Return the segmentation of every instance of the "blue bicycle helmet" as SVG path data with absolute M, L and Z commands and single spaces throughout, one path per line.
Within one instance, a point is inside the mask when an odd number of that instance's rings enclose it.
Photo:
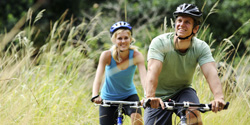
M 110 31 L 111 37 L 115 31 L 119 29 L 127 29 L 131 31 L 131 35 L 132 33 L 132 27 L 129 23 L 122 21 L 118 21 L 120 22 L 117 22 L 111 26 Z
M 198 8 L 198 7 L 192 4 L 189 4 L 186 3 L 179 5 L 176 10 L 173 14 L 175 17 L 175 18 L 179 16 L 180 15 L 188 15 L 192 17 L 195 21 L 197 24 L 198 26 L 201 22 L 202 18 L 202 13 Z

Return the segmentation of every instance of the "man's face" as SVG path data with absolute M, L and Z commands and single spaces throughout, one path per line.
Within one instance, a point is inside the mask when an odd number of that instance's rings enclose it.
M 178 35 L 180 37 L 184 37 L 189 36 L 192 32 L 195 33 L 199 30 L 197 29 L 199 28 L 196 28 L 200 26 L 196 26 L 193 31 L 194 22 L 193 18 L 192 18 L 188 16 L 181 16 L 183 15 L 179 16 L 176 18 L 175 25 L 175 31 Z

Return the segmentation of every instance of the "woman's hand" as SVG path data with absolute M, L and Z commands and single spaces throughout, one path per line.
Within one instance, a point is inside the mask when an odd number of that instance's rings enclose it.
M 92 96 L 91 101 L 97 104 L 101 104 L 102 100 L 100 96 L 98 95 L 93 97 Z

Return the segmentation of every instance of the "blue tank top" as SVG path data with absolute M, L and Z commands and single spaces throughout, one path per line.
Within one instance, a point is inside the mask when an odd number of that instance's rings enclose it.
M 133 56 L 134 50 L 130 50 L 129 53 L 129 64 L 128 68 L 124 70 L 120 70 L 117 66 L 116 62 L 111 55 L 111 61 L 110 65 L 106 65 L 105 72 L 105 79 L 101 92 L 101 98 L 107 100 L 121 100 L 125 99 L 130 96 L 134 94 L 137 94 L 137 92 L 133 82 L 134 72 L 135 74 L 136 67 L 133 63 Z

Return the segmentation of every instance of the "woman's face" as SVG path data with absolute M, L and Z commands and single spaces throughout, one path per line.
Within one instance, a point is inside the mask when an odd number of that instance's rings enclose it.
M 115 39 L 115 43 L 121 52 L 128 50 L 129 50 L 129 47 L 132 40 L 130 33 L 129 32 L 131 31 L 126 30 L 122 30 L 124 31 L 119 32 L 116 37 Z

